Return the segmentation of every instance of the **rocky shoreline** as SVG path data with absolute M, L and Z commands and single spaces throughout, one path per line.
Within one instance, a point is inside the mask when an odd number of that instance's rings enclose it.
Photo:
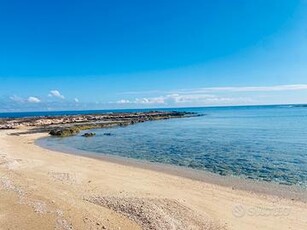
M 191 116 L 195 116 L 196 113 L 171 111 L 171 112 L 152 111 L 148 112 L 126 113 L 93 114 L 85 115 L 53 116 L 55 117 L 47 116 L 40 117 L 18 118 L 10 118 L 0 119 L 0 129 L 20 129 L 23 127 L 28 127 L 32 128 L 30 132 L 47 132 L 53 136 L 59 136 L 64 137 L 78 134 L 80 131 L 84 130 L 100 128 L 105 128 L 119 126 L 125 126 L 138 123 L 147 121 L 160 120 L 175 118 L 181 118 Z

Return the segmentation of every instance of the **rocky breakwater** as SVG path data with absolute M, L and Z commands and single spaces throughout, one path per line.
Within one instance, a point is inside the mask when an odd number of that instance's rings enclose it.
M 153 111 L 148 112 L 126 113 L 93 114 L 85 115 L 58 116 L 54 116 L 22 118 L 16 118 L 0 119 L 0 129 L 16 129 L 24 127 L 30 127 L 32 132 L 48 132 L 50 135 L 55 136 L 64 137 L 78 134 L 80 131 L 99 128 L 103 128 L 119 126 L 125 126 L 142 122 L 148 121 L 168 119 L 175 118 L 180 118 L 190 116 L 195 116 L 195 113 L 173 111 L 169 112 Z
M 180 118 L 194 115 L 192 113 L 182 112 L 142 112 L 140 113 L 128 113 L 110 114 L 106 115 L 103 119 L 99 119 L 95 118 L 95 122 L 90 123 L 78 124 L 74 124 L 70 126 L 66 127 L 61 127 L 53 129 L 49 132 L 50 135 L 55 136 L 63 137 L 75 135 L 79 133 L 80 131 L 85 130 L 101 128 L 107 128 L 119 126 L 126 126 L 135 124 L 148 121 L 161 120 L 175 118 Z

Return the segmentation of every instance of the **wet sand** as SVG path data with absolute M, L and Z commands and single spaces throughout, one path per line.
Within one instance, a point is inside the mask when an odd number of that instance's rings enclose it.
M 228 184 L 215 183 L 205 179 L 199 179 L 176 172 L 171 173 L 153 166 L 148 167 L 130 163 L 126 164 L 116 161 L 89 158 L 82 156 L 63 153 L 45 149 L 34 144 L 34 141 L 47 135 L 43 134 L 30 134 L 18 136 L 8 135 L 17 131 L 12 130 L 8 131 L 2 130 L 0 134 L 0 229 L 307 229 L 307 205 L 301 197 L 286 196 L 269 190 L 278 190 L 279 187 L 269 187 L 268 192 L 261 192 L 249 191 L 238 186 L 231 186 L 232 182 Z

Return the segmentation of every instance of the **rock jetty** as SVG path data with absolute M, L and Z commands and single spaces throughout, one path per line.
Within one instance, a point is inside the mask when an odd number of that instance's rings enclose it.
M 195 116 L 195 113 L 173 111 L 169 112 L 153 111 L 148 112 L 124 113 L 93 114 L 85 115 L 54 116 L 46 116 L 23 118 L 14 118 L 0 119 L 0 129 L 16 129 L 24 127 L 32 127 L 31 132 L 48 132 L 50 135 L 55 136 L 63 137 L 75 135 L 79 133 L 80 131 L 85 130 L 100 128 L 106 128 L 118 126 L 125 126 L 135 124 L 142 122 L 175 118 L 180 118 L 190 116 Z

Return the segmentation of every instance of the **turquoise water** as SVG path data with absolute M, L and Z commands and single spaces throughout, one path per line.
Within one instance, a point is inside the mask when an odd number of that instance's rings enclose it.
M 44 140 L 44 145 L 58 149 L 62 149 L 67 147 L 99 154 L 107 154 L 182 166 L 217 173 L 221 175 L 234 175 L 256 180 L 273 181 L 281 184 L 306 186 L 307 182 L 307 108 L 298 106 L 255 106 L 253 107 L 231 107 L 182 109 L 186 111 L 193 111 L 205 115 L 197 117 L 148 122 L 125 127 L 95 130 L 97 136 L 90 138 L 85 138 L 80 135 L 66 138 L 48 138 Z M 110 132 L 111 136 L 103 135 Z

